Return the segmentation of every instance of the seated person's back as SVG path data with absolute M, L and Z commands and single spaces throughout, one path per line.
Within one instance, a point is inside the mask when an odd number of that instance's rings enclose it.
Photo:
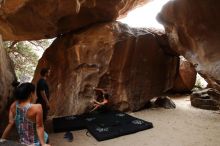
M 20 142 L 23 144 L 30 145 L 41 146 L 39 145 L 46 146 L 50 146 L 46 144 L 48 141 L 48 136 L 44 131 L 43 121 L 42 116 L 43 116 L 42 112 L 42 108 L 40 104 L 31 104 L 32 97 L 34 97 L 35 91 L 35 87 L 33 84 L 29 83 L 23 83 L 17 88 L 15 93 L 16 101 L 11 105 L 9 113 L 9 123 L 6 128 L 2 136 L 2 138 L 6 139 L 8 135 L 11 130 L 13 125 L 15 124 L 20 138 Z

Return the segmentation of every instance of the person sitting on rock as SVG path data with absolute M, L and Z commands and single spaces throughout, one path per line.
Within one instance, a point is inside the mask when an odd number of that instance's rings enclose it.
M 96 95 L 94 100 L 92 100 L 93 108 L 90 112 L 96 111 L 96 110 L 100 111 L 104 111 L 106 108 L 106 106 L 108 102 L 109 95 L 106 90 L 104 90 L 100 88 L 94 88 L 95 92 L 95 96 Z
M 35 96 L 35 86 L 31 83 L 24 83 L 22 84 L 16 88 L 15 92 L 15 96 L 16 100 L 11 106 L 9 112 L 9 123 L 3 133 L 2 138 L 6 139 L 14 124 L 16 125 L 17 131 L 19 135 L 21 143 L 26 145 L 43 146 L 51 146 L 48 144 L 48 135 L 44 130 L 43 119 L 43 115 L 42 106 L 39 104 L 31 104 L 31 102 Z

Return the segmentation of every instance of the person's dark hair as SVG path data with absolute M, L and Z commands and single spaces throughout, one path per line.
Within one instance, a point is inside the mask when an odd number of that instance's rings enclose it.
M 10 84 L 15 88 L 21 83 L 16 80 L 15 80 Z
M 40 72 L 40 75 L 44 77 L 48 72 L 49 70 L 49 68 L 42 68 Z
M 24 100 L 27 100 L 30 96 L 31 93 L 35 91 L 35 85 L 31 83 L 22 83 L 21 85 L 16 88 L 15 93 L 15 98 L 18 100 L 22 100 L 20 101 Z
M 105 93 L 104 96 L 104 98 L 108 100 L 110 97 L 111 96 L 107 93 Z
M 99 101 L 103 100 L 104 96 L 103 98 L 103 92 L 99 90 L 95 90 L 96 98 L 97 101 Z

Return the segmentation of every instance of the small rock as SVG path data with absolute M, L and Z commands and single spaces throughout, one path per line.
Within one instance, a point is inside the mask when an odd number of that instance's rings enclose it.
M 172 109 L 176 108 L 176 106 L 174 102 L 167 96 L 161 96 L 163 97 L 158 97 L 155 102 L 154 101 L 155 106 L 162 107 L 168 109 Z
M 191 94 L 190 98 L 191 102 L 191 105 L 198 108 L 210 110 L 219 110 L 220 108 L 220 94 L 217 90 L 210 88 L 206 88 L 208 89 L 198 90 L 200 91 L 195 91 Z

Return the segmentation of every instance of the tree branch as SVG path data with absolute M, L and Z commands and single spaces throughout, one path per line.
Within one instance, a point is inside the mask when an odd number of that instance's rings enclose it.
M 36 47 L 41 47 L 44 51 L 45 49 L 41 44 L 36 42 L 35 44 L 33 41 L 27 41 Z
M 13 41 L 11 45 L 8 47 L 11 49 L 19 42 L 17 41 Z

